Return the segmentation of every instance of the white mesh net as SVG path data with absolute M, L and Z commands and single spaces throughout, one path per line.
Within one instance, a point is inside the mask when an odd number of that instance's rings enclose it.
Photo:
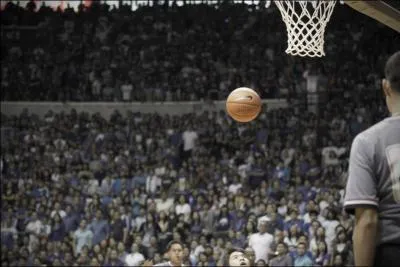
M 293 55 L 315 57 L 321 57 L 325 55 L 324 48 L 324 35 L 326 26 L 331 16 L 336 3 L 336 0 L 308 1 L 279 0 L 274 1 L 282 16 L 283 21 L 285 22 L 288 35 L 288 47 L 285 52 L 288 54 Z

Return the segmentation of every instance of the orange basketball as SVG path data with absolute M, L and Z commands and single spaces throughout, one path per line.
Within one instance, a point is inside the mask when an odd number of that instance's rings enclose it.
M 261 110 L 262 103 L 260 98 L 258 94 L 253 90 L 249 88 L 244 87 L 240 87 L 231 92 L 227 99 L 226 104 L 226 109 L 229 115 L 235 120 L 239 122 L 248 122 L 253 120 L 257 117 Z

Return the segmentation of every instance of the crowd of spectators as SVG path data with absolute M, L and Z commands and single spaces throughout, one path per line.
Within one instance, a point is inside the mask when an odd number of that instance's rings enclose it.
M 295 96 L 305 90 L 303 74 L 310 69 L 326 77 L 332 87 L 351 87 L 360 81 L 371 80 L 380 72 L 382 62 L 400 41 L 396 32 L 342 5 L 337 5 L 326 30 L 325 45 L 327 56 L 320 61 L 287 56 L 285 52 L 287 39 L 285 26 L 276 7 L 265 8 L 261 5 L 231 4 L 231 1 L 216 1 L 214 5 L 203 4 L 178 6 L 169 1 L 170 5 L 143 6 L 133 11 L 129 6 L 112 7 L 94 0 L 91 8 L 81 4 L 77 13 L 71 8 L 54 10 L 50 7 L 28 4 L 26 9 L 10 2 L 1 12 L 2 37 L 1 50 L 1 100 L 90 101 L 155 101 L 217 99 L 224 99 L 232 89 L 242 86 L 257 88 L 263 98 Z
M 19 266 L 26 264 L 52 265 L 135 266 L 145 259 L 153 259 L 154 263 L 162 261 L 166 243 L 173 239 L 184 242 L 185 263 L 191 266 L 224 266 L 225 252 L 232 247 L 250 247 L 249 252 L 255 255 L 254 262 L 259 266 L 293 263 L 297 266 L 307 266 L 311 263 L 318 266 L 348 266 L 352 261 L 351 244 L 352 218 L 341 210 L 350 142 L 355 135 L 385 115 L 384 104 L 378 101 L 380 92 L 360 89 L 352 91 L 349 97 L 358 101 L 347 101 L 341 96 L 332 100 L 321 115 L 318 123 L 316 116 L 300 109 L 290 108 L 265 111 L 252 123 L 236 124 L 223 112 L 208 112 L 178 116 L 132 113 L 120 114 L 116 111 L 108 121 L 97 114 L 71 112 L 56 114 L 50 110 L 43 119 L 25 110 L 20 116 L 2 116 L 2 220 L 1 224 L 2 246 L 2 265 Z M 317 130 L 323 136 L 321 145 L 316 145 Z
M 184 243 L 184 263 L 189 266 L 226 266 L 226 253 L 233 247 L 245 248 L 253 264 L 260 266 L 348 266 L 352 264 L 352 217 L 342 211 L 342 205 L 350 144 L 355 135 L 386 115 L 378 80 L 385 53 L 392 53 L 398 37 L 366 20 L 363 26 L 335 22 L 345 10 L 340 6 L 327 32 L 327 57 L 312 65 L 329 79 L 329 101 L 318 116 L 298 106 L 262 112 L 255 122 L 239 124 L 231 120 L 224 111 L 187 114 L 179 116 L 133 113 L 121 114 L 117 111 L 107 120 L 99 114 L 78 113 L 73 110 L 67 113 L 55 113 L 50 110 L 42 119 L 27 109 L 18 116 L 1 114 L 1 214 L 1 264 L 5 266 L 137 266 L 147 258 L 158 264 L 163 261 L 166 244 L 172 239 Z M 179 7 L 142 7 L 133 12 L 123 8 L 107 11 L 104 5 L 96 5 L 77 13 L 67 10 L 60 12 L 41 7 L 37 13 L 10 4 L 1 14 L 2 25 L 39 25 L 31 44 L 8 36 L 2 46 L 2 100 L 73 100 L 80 101 L 119 100 L 182 100 L 206 98 L 212 88 L 222 95 L 235 87 L 253 83 L 265 98 L 278 96 L 287 89 L 289 96 L 303 87 L 303 73 L 309 66 L 305 60 L 291 59 L 283 55 L 286 38 L 278 17 L 272 11 L 235 5 L 218 6 L 194 5 Z M 128 99 L 121 88 L 133 88 Z

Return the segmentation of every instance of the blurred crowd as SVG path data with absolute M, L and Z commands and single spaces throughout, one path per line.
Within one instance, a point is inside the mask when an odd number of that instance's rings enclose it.
M 10 4 L 1 13 L 2 26 L 19 25 L 29 32 L 38 25 L 33 35 L 17 35 L 12 31 L 5 34 L 1 44 L 2 100 L 146 101 L 182 100 L 208 98 L 214 88 L 218 97 L 243 84 L 260 89 L 263 98 L 281 96 L 285 91 L 289 100 L 304 88 L 304 72 L 315 71 L 328 79 L 328 101 L 318 115 L 292 104 L 288 108 L 265 111 L 253 122 L 245 124 L 234 123 L 223 111 L 186 114 L 180 116 L 134 113 L 121 114 L 116 110 L 108 121 L 99 114 L 77 113 L 74 109 L 67 113 L 48 112 L 42 119 L 27 109 L 18 116 L 1 115 L 1 265 L 9 266 L 138 266 L 147 258 L 158 264 L 164 261 L 166 244 L 173 239 L 184 243 L 184 263 L 189 266 L 226 266 L 226 252 L 235 247 L 243 248 L 255 266 L 351 266 L 353 261 L 351 238 L 353 220 L 342 208 L 350 145 L 354 136 L 387 115 L 379 83 L 381 65 L 393 49 L 400 36 L 367 20 L 361 24 L 351 24 L 352 20 L 366 18 L 352 14 L 347 23 L 338 23 L 347 10 L 340 6 L 328 27 L 326 47 L 328 56 L 319 62 L 294 59 L 284 56 L 286 33 L 276 12 L 260 8 L 237 5 L 188 5 L 180 7 L 142 7 L 134 12 L 124 7 L 108 10 L 107 6 L 95 4 L 76 13 L 67 9 L 63 12 L 41 7 L 35 12 Z M 28 44 L 20 38 L 32 38 Z
M 225 113 L 208 112 L 178 116 L 133 113 L 121 114 L 116 110 L 108 121 L 97 114 L 78 113 L 74 111 L 56 114 L 50 110 L 43 119 L 26 110 L 19 116 L 2 116 L 2 216 L 1 220 L 2 262 L 3 266 L 46 265 L 138 266 L 144 259 L 153 259 L 155 264 L 163 260 L 166 245 L 171 239 L 184 242 L 184 262 L 190 266 L 225 266 L 225 252 L 233 247 L 246 248 L 255 265 L 262 266 L 281 266 L 292 263 L 298 266 L 348 266 L 352 261 L 351 244 L 352 218 L 342 211 L 343 188 L 347 175 L 348 148 L 353 137 L 372 123 L 385 117 L 385 110 L 378 91 L 354 90 L 348 97 L 358 100 L 345 102 L 342 96 L 332 99 L 319 117 L 299 108 L 278 109 L 262 113 L 256 121 L 245 124 L 234 123 Z
M 304 73 L 311 71 L 324 76 L 331 87 L 350 88 L 361 81 L 373 81 L 380 72 L 387 52 L 393 51 L 400 41 L 396 32 L 343 5 L 337 5 L 326 30 L 325 45 L 327 56 L 320 61 L 287 56 L 285 52 L 287 39 L 285 26 L 276 7 L 265 8 L 262 0 L 260 5 L 234 4 L 230 1 L 215 1 L 214 5 L 201 4 L 177 6 L 174 1 L 167 1 L 170 6 L 161 5 L 143 6 L 133 11 L 128 5 L 112 6 L 94 0 L 89 8 L 82 3 L 77 12 L 70 8 L 54 10 L 44 5 L 38 7 L 33 1 L 25 8 L 9 2 L 1 12 L 2 37 L 1 48 L 1 99 L 12 101 L 18 100 L 65 101 L 171 101 L 213 99 L 224 99 L 232 89 L 242 86 L 257 88 L 263 98 L 293 97 L 305 91 Z

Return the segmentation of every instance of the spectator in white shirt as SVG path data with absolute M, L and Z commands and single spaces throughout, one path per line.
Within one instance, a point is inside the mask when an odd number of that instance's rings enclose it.
M 135 243 L 133 243 L 131 247 L 131 253 L 129 254 L 125 257 L 125 262 L 126 266 L 140 266 L 145 259 L 143 254 L 139 252 L 139 248 L 137 244 Z
M 255 252 L 255 263 L 259 260 L 263 260 L 268 263 L 268 258 L 270 251 L 270 246 L 274 239 L 272 235 L 268 233 L 267 232 L 267 226 L 268 222 L 264 220 L 263 220 L 259 222 L 258 227 L 258 233 L 255 233 L 249 236 L 249 247 L 253 248 Z
M 29 233 L 29 243 L 28 248 L 30 252 L 34 251 L 37 245 L 38 246 L 39 245 L 39 241 L 40 233 L 41 233 L 44 226 L 40 219 L 38 219 L 36 212 L 33 212 L 31 216 L 31 220 L 30 221 L 27 225 L 25 230 L 26 230 L 27 233 Z
M 136 230 L 137 232 L 141 228 L 142 224 L 146 222 L 146 213 L 144 208 L 141 208 L 140 211 L 140 215 L 135 218 L 133 223 Z
M 242 188 L 242 185 L 240 181 L 240 176 L 236 175 L 238 176 L 234 176 L 234 181 L 229 185 L 228 190 L 229 193 L 237 194 L 238 190 Z
M 335 146 L 332 145 L 330 141 L 330 145 L 326 147 L 323 148 L 321 153 L 322 155 L 323 165 L 327 166 L 332 165 L 337 165 L 340 163 L 339 158 L 340 157 L 345 153 L 346 153 L 346 148 L 343 147 L 339 148 Z
M 109 196 L 111 195 L 112 187 L 113 182 L 109 176 L 106 176 L 104 180 L 102 182 L 100 188 L 100 194 L 103 196 Z
M 61 177 L 58 169 L 56 168 L 55 168 L 53 173 L 51 175 L 51 181 L 55 183 L 59 182 L 59 181 Z
M 190 217 L 191 212 L 191 208 L 189 204 L 187 202 L 185 198 L 185 196 L 181 195 L 179 198 L 179 203 L 176 205 L 175 210 L 176 215 L 184 214 L 186 221 L 186 218 Z
M 132 97 L 131 94 L 133 89 L 133 85 L 127 80 L 121 85 L 120 89 L 122 93 L 122 97 L 123 101 L 131 101 Z
M 98 193 L 99 193 L 99 189 L 100 189 L 99 185 L 99 181 L 92 176 L 88 181 L 87 191 L 88 195 L 93 196 Z
M 167 215 L 174 204 L 174 199 L 172 198 L 168 198 L 168 196 L 166 192 L 164 190 L 161 194 L 161 198 L 159 198 L 155 200 L 157 213 L 159 213 L 162 211 L 164 211 Z
M 298 243 L 298 239 L 300 234 L 299 228 L 298 228 L 297 224 L 293 224 L 289 229 L 288 233 L 287 231 L 287 235 L 284 239 L 284 242 L 289 248 L 292 251 L 296 249 Z
M 58 133 L 57 135 L 57 139 L 53 141 L 53 143 L 56 148 L 56 149 L 61 151 L 65 150 L 66 146 L 67 146 L 67 142 L 63 139 L 61 133 Z
M 162 161 L 161 161 L 157 164 L 157 168 L 156 166 L 154 173 L 155 171 L 155 175 L 159 176 L 157 177 L 162 177 L 166 174 L 166 170 L 167 170 L 165 165 L 164 165 Z
M 293 160 L 295 152 L 295 150 L 290 148 L 286 148 L 282 150 L 281 154 L 281 158 L 283 162 L 285 167 L 291 166 L 290 165 Z
M 84 246 L 88 246 L 90 249 L 92 245 L 93 233 L 87 226 L 86 220 L 82 220 L 78 229 L 74 232 L 73 237 L 73 244 L 74 252 L 76 256 L 80 254 L 82 249 Z
M 331 251 L 331 248 L 332 242 L 335 238 L 336 237 L 335 228 L 340 224 L 338 220 L 336 219 L 336 215 L 334 211 L 330 209 L 327 210 L 326 220 L 322 222 L 322 226 L 325 228 L 326 232 L 326 242 L 328 246 L 328 251 Z
M 64 218 L 66 216 L 66 212 L 65 211 L 61 209 L 61 206 L 59 202 L 56 202 L 54 205 L 54 209 L 51 213 L 50 217 L 53 218 L 57 214 L 62 218 Z
M 304 223 L 308 224 L 309 222 L 310 224 L 313 219 L 322 219 L 320 215 L 319 217 L 319 208 L 315 202 L 314 200 L 309 200 L 306 207 L 306 212 L 303 216 Z M 317 218 L 314 217 L 317 216 Z M 315 214 L 316 212 L 316 216 Z
M 160 178 L 151 170 L 150 172 L 149 170 L 149 174 L 146 178 L 146 192 L 151 194 L 155 194 L 156 193 L 158 188 L 161 186 L 161 182 L 162 182 Z
M 187 130 L 183 132 L 182 136 L 183 142 L 183 147 L 184 153 L 183 158 L 186 159 L 191 156 L 192 151 L 195 147 L 197 139 L 198 139 L 198 135 L 196 131 L 195 132 L 190 124 Z
M 207 240 L 205 236 L 203 235 L 202 235 L 199 240 L 199 244 L 197 244 L 196 248 L 195 246 L 194 254 L 196 258 L 199 258 L 200 254 L 201 253 L 205 252 L 205 248 L 207 245 Z M 193 241 L 192 244 L 193 246 Z

